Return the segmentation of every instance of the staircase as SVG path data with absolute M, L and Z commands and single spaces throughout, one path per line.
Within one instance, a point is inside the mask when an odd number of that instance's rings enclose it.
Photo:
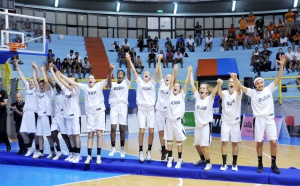
M 107 55 L 105 50 L 104 45 L 101 38 L 87 37 L 84 38 L 87 52 L 88 58 L 90 63 L 93 68 L 92 74 L 98 79 L 106 79 L 108 75 L 108 71 L 109 63 Z

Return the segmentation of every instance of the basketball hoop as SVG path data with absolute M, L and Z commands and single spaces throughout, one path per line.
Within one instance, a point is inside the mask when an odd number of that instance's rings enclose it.
M 10 49 L 10 51 L 15 52 L 19 49 L 21 48 L 22 49 L 26 48 L 26 44 L 24 43 L 8 43 L 7 45 Z

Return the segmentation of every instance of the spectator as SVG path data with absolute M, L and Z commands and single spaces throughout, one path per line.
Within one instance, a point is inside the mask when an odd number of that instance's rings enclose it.
M 166 57 L 165 62 L 163 67 L 165 68 L 165 67 L 169 68 L 168 65 L 169 62 L 172 62 L 173 65 L 173 59 L 174 53 L 170 50 L 172 49 L 168 49 L 168 51 L 166 53 Z
M 5 22 L 2 18 L 0 21 L 0 32 L 2 30 L 6 30 L 5 23 Z
M 118 54 L 119 62 L 119 67 L 121 68 L 122 63 L 126 64 L 124 65 L 127 66 L 127 63 L 125 59 L 126 52 L 125 54 L 123 47 Z
M 34 36 L 36 38 L 41 37 L 41 41 L 42 43 L 43 32 L 40 25 L 37 25 L 37 28 L 35 29 Z M 37 42 L 37 40 L 34 41 Z
M 148 52 L 150 52 L 153 47 L 153 38 L 152 40 L 150 35 L 149 34 L 147 41 Z
M 271 44 L 270 42 L 271 47 L 278 47 L 279 46 L 280 32 L 279 34 L 276 28 L 273 34 L 272 33 L 272 37 Z
M 295 13 L 291 11 L 291 8 L 289 8 L 287 13 L 285 15 L 286 24 L 288 31 L 288 33 L 291 28 L 294 22 Z
M 270 35 L 268 30 L 265 30 L 265 32 L 263 38 L 263 46 L 269 43 L 270 43 Z
M 190 52 L 194 52 L 195 51 L 194 48 L 194 38 L 193 40 L 192 35 L 189 35 L 189 38 L 187 40 L 187 48 L 188 48 Z
M 230 33 L 233 37 L 235 41 L 236 37 L 235 39 L 236 33 L 236 27 L 235 29 L 234 24 L 230 24 L 232 25 L 228 28 L 228 37 Z
M 244 33 L 243 35 L 241 31 L 238 36 L 237 34 L 236 41 L 237 39 L 236 44 L 236 50 L 238 50 L 238 46 L 243 46 L 243 50 L 245 50 L 245 36 Z
M 176 65 L 179 61 L 181 65 L 181 68 L 183 68 L 183 55 L 180 51 L 179 49 L 177 52 L 178 53 L 175 53 L 173 57 L 174 57 L 173 66 L 173 68 L 175 63 Z
M 72 50 L 70 50 L 70 52 L 67 56 L 67 60 L 70 65 L 72 64 L 75 58 L 74 51 Z
M 156 66 L 156 56 L 153 49 L 152 51 L 151 49 L 151 52 L 148 56 L 148 60 L 149 68 L 151 68 L 151 63 L 154 63 L 154 69 Z
M 271 65 L 272 63 L 269 59 L 269 57 L 267 57 L 263 64 L 264 64 L 264 67 L 263 68 L 265 72 L 267 72 L 271 70 Z
M 255 24 L 256 28 L 256 32 L 258 33 L 261 38 L 263 38 L 264 32 L 264 20 L 263 19 L 259 19 L 257 20 L 256 20 Z
M 207 37 L 208 37 L 209 34 L 212 38 L 213 37 L 210 31 L 211 30 L 208 30 L 206 35 L 204 36 Z
M 18 35 L 20 34 L 16 34 L 14 40 L 15 43 L 23 43 L 22 40 L 22 38 Z
M 272 21 L 271 21 L 269 25 L 267 27 L 268 33 L 269 31 L 269 36 L 272 36 L 273 32 L 274 34 L 275 26 Z
M 247 18 L 248 24 L 248 33 L 254 35 L 254 25 L 256 17 L 253 15 L 253 12 L 250 12 L 249 15 L 248 20 Z
M 195 31 L 195 37 L 196 47 L 200 47 L 202 44 L 202 33 L 201 35 L 202 30 L 202 26 L 200 24 L 199 26 L 199 21 L 196 22 Z
M 246 34 L 247 22 L 248 22 L 243 15 L 242 17 L 241 15 L 241 19 L 237 22 L 240 24 L 240 33 L 241 31 L 244 36 Z
M 227 51 L 228 50 L 227 46 L 227 42 L 228 38 L 227 37 L 225 33 L 221 39 L 222 43 L 221 42 L 221 46 L 223 46 L 224 51 Z
M 82 59 L 80 55 L 79 56 L 79 52 L 75 52 L 75 58 L 79 59 L 78 60 L 78 64 L 79 62 L 80 67 L 82 67 Z
M 165 66 L 165 63 L 166 55 L 162 49 L 161 49 L 159 53 L 160 54 L 162 55 L 161 64 L 162 62 Z
M 27 32 L 31 32 L 32 30 L 31 21 L 30 23 L 28 17 L 24 23 L 23 22 L 22 30 L 25 30 Z
M 131 60 L 135 66 L 136 63 L 136 53 L 134 49 L 135 48 L 131 48 L 131 51 L 129 53 Z
M 143 51 L 144 43 L 144 39 L 142 35 L 139 35 L 138 40 L 138 46 L 140 50 L 141 53 Z
M 120 52 L 120 48 L 118 43 L 116 42 L 118 41 L 113 41 L 115 42 L 111 45 L 114 47 L 114 51 L 116 52 Z
M 258 58 L 258 59 L 253 62 L 253 65 L 254 73 L 258 72 L 256 73 L 258 73 L 257 76 L 261 76 L 261 67 L 263 64 L 263 60 L 261 56 Z
M 261 38 L 259 35 L 259 33 L 256 33 L 256 36 L 254 38 L 254 42 L 253 47 L 256 45 L 258 45 L 258 48 L 260 46 L 260 42 Z
M 268 57 L 269 58 L 272 53 L 272 52 L 268 50 L 268 45 L 264 45 L 264 49 L 261 53 L 261 55 L 264 62 L 267 58 Z
M 49 70 L 49 64 L 54 62 L 54 60 L 55 54 L 52 53 L 52 49 L 50 49 L 49 48 L 48 53 L 46 57 L 46 69 Z
M 252 34 L 253 33 L 249 33 L 249 35 L 248 35 L 246 44 L 248 49 L 252 49 L 252 45 L 254 45 L 254 38 Z
M 290 32 L 291 33 L 287 33 L 286 31 L 287 37 L 290 36 L 290 41 L 293 42 L 293 40 L 294 34 L 295 36 L 298 31 L 299 31 L 295 24 L 293 24 L 292 28 Z
M 56 69 L 60 71 L 61 67 L 61 63 L 60 58 L 57 58 L 54 64 L 56 68 Z
M 278 53 L 276 55 L 275 69 L 277 71 L 278 70 L 277 65 L 281 66 L 279 65 L 281 64 L 277 61 L 280 61 L 281 56 L 284 55 L 285 55 L 282 50 L 282 48 L 279 48 Z M 287 61 L 287 57 L 286 55 L 286 59 Z
M 227 38 L 227 43 L 228 49 L 231 48 L 233 50 L 234 45 L 235 47 L 234 38 L 233 36 L 230 32 Z
M 285 33 L 284 26 L 284 22 L 283 24 L 282 19 L 279 18 L 278 20 L 278 24 L 276 26 L 278 32 L 281 33 Z
M 64 58 L 63 62 L 61 64 L 61 69 L 60 70 L 63 75 L 65 72 L 69 75 L 67 76 L 70 77 L 70 68 L 71 64 L 68 62 L 67 58 Z
M 299 45 L 300 41 L 299 43 L 300 39 L 300 35 L 298 31 L 297 30 L 296 35 L 293 36 L 293 40 L 292 47 L 293 51 L 295 51 L 295 45 Z
M 159 49 L 159 40 L 157 36 L 155 36 L 153 43 L 154 48 L 153 48 L 155 51 L 156 53 Z
M 52 35 L 53 33 L 53 31 L 52 30 L 47 27 L 49 26 L 46 26 L 46 39 L 49 39 L 49 43 L 53 42 L 52 41 L 51 33 Z
M 182 33 L 178 39 L 177 38 L 176 47 L 176 51 L 181 50 L 182 54 L 184 54 L 185 50 L 185 43 Z
M 125 39 L 123 43 L 122 44 L 122 49 L 123 49 L 125 53 L 129 52 L 130 48 L 130 43 L 129 45 L 128 39 Z
M 89 62 L 87 57 L 85 57 L 84 60 L 84 62 L 83 62 L 81 70 L 83 74 L 83 80 L 85 78 L 86 74 L 87 73 L 92 74 L 92 68 L 90 64 L 90 62 Z
M 252 65 L 255 66 L 253 65 L 254 63 L 259 61 L 260 53 L 257 46 L 256 48 L 255 46 L 255 50 L 253 51 L 250 65 L 251 67 Z
M 167 50 L 168 52 L 168 50 L 173 48 L 174 46 L 173 47 L 172 42 L 169 38 L 168 36 L 166 39 L 166 41 L 165 46 Z
M 78 58 L 75 58 L 72 64 L 72 75 L 75 79 L 75 73 L 77 72 L 79 76 L 79 79 L 81 79 L 81 69 L 80 65 L 78 61 Z
M 295 59 L 294 55 L 295 55 L 293 51 L 292 52 L 291 47 L 288 47 L 288 51 L 285 53 L 286 59 L 286 64 L 285 64 L 288 74 L 289 72 L 295 64 Z M 277 71 L 277 66 L 276 69 Z
M 213 40 L 210 34 L 208 34 L 208 36 L 206 38 L 206 42 L 204 51 L 206 51 L 204 52 L 208 51 L 208 47 L 210 52 L 211 50 L 212 52 L 212 47 L 213 41 L 212 43 Z
M 288 46 L 287 40 L 288 42 L 288 40 L 284 33 L 281 33 L 280 41 L 279 45 L 280 43 L 280 46 Z
M 297 52 L 295 52 L 294 56 L 294 60 L 295 62 L 293 68 L 291 69 L 293 73 L 295 70 L 299 70 L 300 58 L 300 46 L 297 47 Z
M 296 17 L 296 25 L 298 29 L 299 31 L 300 29 L 300 8 L 297 8 Z
M 142 64 L 142 59 L 141 61 L 140 56 L 137 56 L 136 66 L 135 67 L 138 74 L 142 74 L 143 69 L 144 71 L 144 66 Z

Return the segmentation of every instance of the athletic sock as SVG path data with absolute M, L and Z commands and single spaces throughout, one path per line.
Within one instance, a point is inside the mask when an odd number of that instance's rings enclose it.
M 168 157 L 172 157 L 172 151 L 168 151 Z
M 139 146 L 139 151 L 143 151 L 143 146 Z
M 44 150 L 39 150 L 43 155 Z
M 87 151 L 88 151 L 88 155 L 91 156 L 92 154 L 92 148 L 88 148 Z
M 76 151 L 76 147 L 72 147 L 71 150 L 71 152 L 75 153 Z
M 37 150 L 39 150 L 39 144 L 35 145 L 36 149 Z
M 123 146 L 124 148 L 125 142 L 125 141 L 121 141 L 120 143 L 122 148 Z
M 276 166 L 276 156 L 271 156 L 271 164 L 272 166 Z
M 178 152 L 178 159 L 181 159 L 182 155 L 182 152 Z
M 79 147 L 80 148 L 76 148 L 76 152 L 79 154 L 80 154 L 81 148 Z
M 233 155 L 233 165 L 236 165 L 237 163 L 237 159 L 238 155 Z
M 58 152 L 62 150 L 61 149 L 60 146 L 55 146 L 55 147 Z
M 50 151 L 54 152 L 54 147 L 50 147 Z
M 210 165 L 210 159 L 206 160 L 205 160 L 207 164 L 208 162 Z
M 203 153 L 202 155 L 200 155 L 201 160 L 205 161 L 205 157 Z
M 97 148 L 97 155 L 101 155 L 101 148 Z
M 258 156 L 258 164 L 259 166 L 262 165 L 260 166 L 264 165 L 262 163 L 262 156 Z
M 224 166 L 227 162 L 227 153 L 226 155 L 222 155 L 223 165 Z
M 115 147 L 115 142 L 111 142 L 111 146 L 114 147 Z
M 165 149 L 165 145 L 163 146 L 161 146 L 163 152 Z
M 151 151 L 152 147 L 152 144 L 149 144 L 148 147 L 148 151 Z

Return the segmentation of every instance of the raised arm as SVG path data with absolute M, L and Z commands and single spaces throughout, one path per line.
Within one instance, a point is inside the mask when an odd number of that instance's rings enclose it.
M 139 76 L 138 73 L 137 73 L 135 68 L 131 60 L 129 53 L 126 53 L 125 60 L 126 58 L 127 64 L 128 66 L 128 62 L 130 66 L 134 75 L 134 76 L 136 80 Z
M 274 85 L 277 86 L 279 83 L 282 77 L 282 75 L 284 64 L 286 60 L 286 59 L 285 55 L 281 55 L 280 57 L 280 61 L 277 62 L 280 63 L 280 66 L 277 76 L 274 81 Z
M 155 76 L 154 80 L 156 80 L 156 75 L 159 75 L 159 80 L 163 79 L 161 67 L 161 60 L 163 59 L 163 55 L 161 54 L 159 54 L 157 58 L 158 58 L 158 63 L 155 71 L 155 75 L 154 78 Z
M 216 83 L 218 84 L 212 89 L 211 95 L 213 99 L 214 98 L 217 92 L 220 85 L 220 84 Z
M 53 67 L 52 65 L 49 65 L 49 68 L 52 75 L 56 83 L 57 83 L 59 87 L 62 87 L 63 85 L 54 72 Z M 57 70 L 56 72 L 58 72 Z
M 50 86 L 51 86 L 54 90 L 55 86 L 52 79 L 49 75 L 50 74 L 46 72 L 46 75 Z M 50 63 L 49 66 L 50 68 Z
M 241 88 L 240 90 L 240 84 L 235 81 L 234 82 L 234 87 L 238 95 L 241 95 L 241 90 L 240 92 Z M 237 74 L 236 73 L 232 73 L 232 76 L 235 76 L 236 80 L 237 78 Z
M 193 67 L 192 70 L 190 74 L 190 83 L 193 94 L 197 91 L 197 90 L 194 84 L 193 70 Z
M 231 73 L 230 75 L 234 82 L 234 85 L 235 83 L 237 87 L 238 86 L 246 95 L 248 90 L 249 89 L 246 89 L 248 88 L 242 85 L 241 84 L 239 80 L 238 81 L 237 77 L 235 73 Z
M 130 67 L 131 69 L 130 65 L 130 61 L 127 60 L 127 58 L 126 58 L 127 66 L 126 64 L 127 70 L 127 78 L 130 82 L 131 80 L 131 74 Z
M 64 86 L 71 91 L 73 90 L 73 87 L 67 83 L 67 82 L 62 79 L 63 75 L 60 71 L 57 71 L 56 74 L 56 76 L 58 79 L 62 84 Z
M 74 86 L 79 87 L 79 83 L 76 82 L 70 78 L 69 78 L 63 74 L 61 72 L 61 77 L 64 79 L 70 84 Z
M 42 70 L 43 78 L 44 76 L 45 87 L 47 91 L 50 90 L 50 87 L 47 74 L 46 69 L 44 65 L 43 65 L 39 68 Z
M 169 90 L 172 90 L 176 81 L 177 76 L 178 72 L 178 65 L 176 64 L 175 63 L 174 68 L 172 74 L 172 76 L 170 82 Z
M 218 89 L 217 91 L 219 96 L 222 97 L 223 95 L 222 90 L 221 86 L 222 88 L 223 80 L 219 78 L 218 77 L 217 84 L 219 84 Z
M 26 85 L 26 81 L 27 82 L 25 77 L 22 72 L 19 68 L 18 66 L 18 62 L 15 58 L 14 60 L 14 64 L 18 73 L 20 78 L 25 86 Z
M 188 72 L 187 75 L 183 88 L 184 93 L 188 92 L 187 91 L 187 89 L 188 83 L 190 79 L 190 75 L 192 71 L 193 70 L 191 66 L 190 65 L 187 69 Z
M 109 72 L 107 80 L 108 80 L 107 83 L 107 87 L 110 88 L 111 88 L 112 84 L 111 86 L 112 73 L 114 69 L 114 65 L 110 64 L 109 68 Z
M 38 71 L 36 69 L 37 67 L 35 62 L 32 62 L 32 74 L 34 83 L 36 87 L 38 87 L 38 83 L 36 75 L 36 71 Z

